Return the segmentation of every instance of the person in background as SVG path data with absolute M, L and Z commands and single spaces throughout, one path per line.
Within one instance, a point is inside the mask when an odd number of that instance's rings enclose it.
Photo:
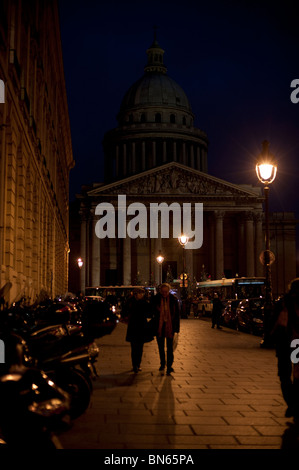
M 196 297 L 196 293 L 193 297 L 192 301 L 193 311 L 194 318 L 198 318 L 198 308 L 199 300 L 197 296 Z
M 281 389 L 283 397 L 287 405 L 287 409 L 285 415 L 287 417 L 294 417 L 295 424 L 299 425 L 299 361 L 298 357 L 299 335 L 299 277 L 290 282 L 288 293 L 275 305 L 276 315 L 277 319 L 271 334 L 275 344 L 278 369 L 278 375 L 280 379 Z M 295 345 L 290 344 L 295 340 L 298 340 Z
M 173 346 L 173 341 L 174 333 L 178 333 L 180 328 L 180 317 L 178 300 L 174 295 L 170 293 L 170 285 L 164 282 L 160 287 L 160 292 L 153 297 L 153 318 L 155 326 L 154 335 L 157 339 L 160 361 L 160 371 L 164 371 L 166 364 L 167 366 L 167 375 L 170 375 L 174 370 L 172 367 L 174 359 Z M 165 359 L 165 342 L 166 340 L 167 351 L 167 355 Z
M 221 314 L 224 307 L 217 293 L 216 294 L 215 292 L 213 301 L 212 318 L 212 328 L 214 328 L 216 324 L 217 325 L 217 329 L 222 329 L 220 326 Z
M 126 338 L 126 341 L 131 342 L 131 356 L 133 371 L 137 373 L 142 370 L 140 367 L 142 359 L 144 342 L 148 340 L 145 338 L 147 327 L 147 317 L 150 316 L 151 312 L 150 304 L 145 299 L 145 290 L 141 288 L 136 288 L 133 292 L 133 296 L 128 300 L 125 309 L 127 315 L 128 323 Z

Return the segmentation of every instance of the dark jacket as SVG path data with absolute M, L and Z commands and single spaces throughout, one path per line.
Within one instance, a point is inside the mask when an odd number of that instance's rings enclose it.
M 289 351 L 291 342 L 294 337 L 299 338 L 299 319 L 297 315 L 296 316 L 295 304 L 293 300 L 289 294 L 286 294 L 285 296 L 274 303 L 273 313 L 270 326 L 272 339 L 276 346 L 276 349 Z M 287 310 L 287 324 L 285 325 L 280 324 L 279 319 L 279 315 L 283 310 Z
M 178 333 L 180 329 L 180 317 L 179 304 L 177 298 L 173 294 L 169 294 L 169 303 L 170 311 L 172 322 L 172 333 Z M 161 296 L 160 292 L 152 298 L 152 304 L 153 326 L 153 333 L 155 337 L 158 331 L 160 318 L 160 313 L 159 309 L 161 304 Z
M 151 310 L 150 304 L 144 299 L 138 300 L 134 297 L 133 297 L 128 300 L 124 310 L 128 313 L 128 324 L 126 337 L 126 341 L 131 342 L 145 342 L 147 333 L 146 327 L 147 323 L 147 317 L 150 316 Z
M 213 301 L 213 313 L 216 314 L 221 314 L 222 310 L 224 309 L 224 305 L 223 304 L 219 298 L 214 298 Z

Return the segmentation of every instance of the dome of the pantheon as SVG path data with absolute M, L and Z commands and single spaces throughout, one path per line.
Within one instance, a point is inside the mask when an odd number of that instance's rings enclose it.
M 167 70 L 163 61 L 164 50 L 160 47 L 155 37 L 153 43 L 147 50 L 147 63 L 144 69 L 144 74 L 125 93 L 121 103 L 117 117 L 118 126 L 105 133 L 103 141 L 103 146 L 105 157 L 105 181 L 118 180 L 172 162 L 176 162 L 203 172 L 207 172 L 207 156 L 208 140 L 205 132 L 194 127 L 194 116 L 188 99 L 183 89 L 171 78 L 167 74 Z
M 169 122 L 171 112 L 172 114 L 172 119 L 183 124 L 192 125 L 194 116 L 188 99 L 183 89 L 171 78 L 167 74 L 167 70 L 163 62 L 163 57 L 164 51 L 155 39 L 151 47 L 147 50 L 148 62 L 144 70 L 144 75 L 131 86 L 125 94 L 121 104 L 118 116 L 118 120 L 120 124 L 136 121 L 153 122 L 157 122 L 157 112 L 161 112 L 161 122 Z

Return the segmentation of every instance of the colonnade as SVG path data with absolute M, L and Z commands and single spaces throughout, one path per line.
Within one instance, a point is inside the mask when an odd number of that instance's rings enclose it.
M 185 165 L 203 172 L 207 172 L 207 147 L 202 143 L 185 139 L 178 139 L 176 140 L 159 138 L 161 139 L 149 139 L 127 140 L 112 146 L 109 150 L 109 159 L 106 160 L 108 174 L 110 174 L 110 178 L 115 179 L 123 178 L 155 167 L 159 165 L 173 161 L 178 162 Z
M 106 277 L 101 265 L 105 256 L 105 266 L 115 270 L 118 266 L 122 272 L 117 275 L 123 285 L 130 285 L 134 283 L 137 270 L 141 271 L 142 279 L 148 281 L 152 274 L 157 283 L 159 279 L 159 266 L 156 261 L 159 251 L 164 252 L 171 240 L 166 239 L 144 239 L 138 242 L 128 237 L 121 240 L 120 244 L 115 243 L 115 239 L 101 240 L 95 235 L 95 225 L 98 219 L 91 213 L 81 215 L 81 236 L 80 255 L 84 260 L 84 267 L 81 271 L 81 291 L 87 286 L 106 285 Z M 193 280 L 193 273 L 198 273 L 195 254 L 204 250 L 208 257 L 208 269 L 214 279 L 218 279 L 224 277 L 225 270 L 230 266 L 226 266 L 226 250 L 224 232 L 224 222 L 227 215 L 235 217 L 235 225 L 230 229 L 236 231 L 234 236 L 237 240 L 234 253 L 234 264 L 240 276 L 263 276 L 263 267 L 259 261 L 259 256 L 263 248 L 263 217 L 261 212 L 246 211 L 238 212 L 219 210 L 208 211 L 204 220 L 208 225 L 208 236 L 200 250 L 185 249 L 186 271 Z M 177 261 L 178 275 L 183 271 L 181 246 L 179 244 L 173 261 Z

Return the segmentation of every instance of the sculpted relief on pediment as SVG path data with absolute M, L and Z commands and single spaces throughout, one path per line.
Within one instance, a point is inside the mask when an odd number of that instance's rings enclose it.
M 109 193 L 117 194 L 121 193 L 126 194 L 140 194 L 144 195 L 149 194 L 189 194 L 216 195 L 233 194 L 234 190 L 227 187 L 223 184 L 217 182 L 189 172 L 175 168 L 167 171 L 162 171 L 151 174 L 146 177 L 141 177 L 133 181 L 121 184 L 114 188 L 109 190 Z

